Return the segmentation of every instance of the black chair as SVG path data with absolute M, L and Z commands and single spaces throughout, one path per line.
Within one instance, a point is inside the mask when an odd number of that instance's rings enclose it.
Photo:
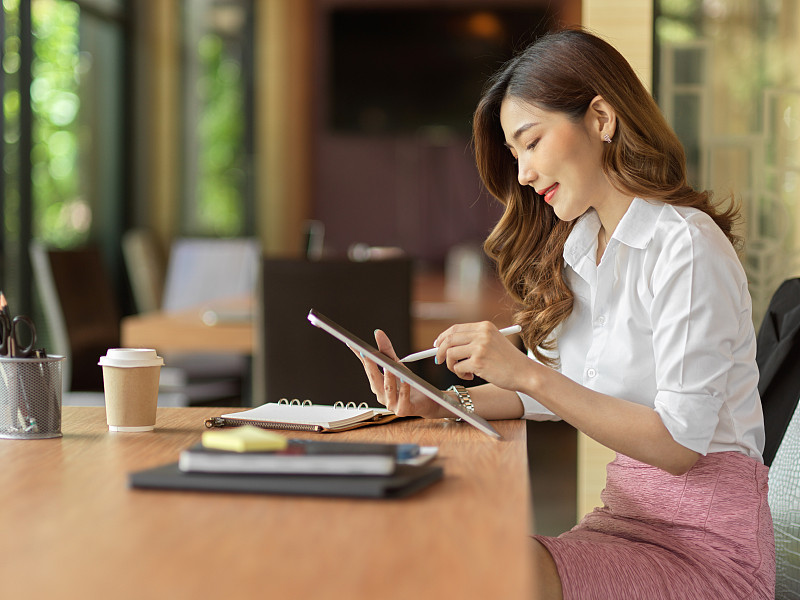
M 758 387 L 764 412 L 766 440 L 764 454 L 765 465 L 770 466 L 779 447 L 797 406 L 800 391 L 800 277 L 784 281 L 772 297 L 757 337 L 757 360 L 760 376 Z
M 282 398 L 308 400 L 318 404 L 332 404 L 338 401 L 378 405 L 371 391 L 361 363 L 345 345 L 309 323 L 306 316 L 312 307 L 368 342 L 374 343 L 374 329 L 381 328 L 388 334 L 399 356 L 409 353 L 411 346 L 411 260 L 399 259 L 363 262 L 325 260 L 317 261 L 282 259 L 265 259 L 262 264 L 257 319 L 259 341 L 254 362 L 254 403 L 275 402 Z

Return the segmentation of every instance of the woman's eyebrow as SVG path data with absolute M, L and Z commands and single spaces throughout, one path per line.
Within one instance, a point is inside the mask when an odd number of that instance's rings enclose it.
M 517 140 L 524 132 L 540 123 L 534 122 L 530 122 L 523 125 L 517 129 L 514 133 L 512 137 L 513 140 Z
M 514 132 L 512 136 L 512 140 L 518 140 L 521 135 L 526 131 L 535 126 L 539 124 L 538 122 L 529 122 L 521 126 Z M 508 141 L 504 141 L 504 145 L 510 149 L 512 145 Z

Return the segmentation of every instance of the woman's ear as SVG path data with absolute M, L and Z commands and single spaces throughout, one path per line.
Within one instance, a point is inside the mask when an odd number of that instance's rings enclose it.
M 609 143 L 612 141 L 616 130 L 616 112 L 600 95 L 596 95 L 591 101 L 586 114 L 587 124 L 589 131 L 597 135 L 601 141 Z

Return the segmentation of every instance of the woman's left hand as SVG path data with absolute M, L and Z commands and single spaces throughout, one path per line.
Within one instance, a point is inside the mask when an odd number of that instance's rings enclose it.
M 448 369 L 463 379 L 470 380 L 477 376 L 499 387 L 510 390 L 520 390 L 521 376 L 525 370 L 535 364 L 490 322 L 479 322 L 452 326 L 437 337 L 434 346 L 438 348 L 436 357 L 437 365 L 446 362 Z

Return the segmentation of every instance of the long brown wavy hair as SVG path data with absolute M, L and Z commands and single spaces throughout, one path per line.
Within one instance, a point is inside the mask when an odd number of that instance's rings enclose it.
M 592 99 L 599 95 L 616 111 L 617 123 L 612 144 L 603 144 L 602 168 L 610 183 L 622 193 L 700 209 L 712 218 L 736 247 L 740 242 L 732 230 L 740 209 L 732 201 L 726 209 L 713 205 L 710 191 L 695 191 L 686 181 L 684 148 L 663 117 L 657 105 L 622 55 L 606 42 L 583 29 L 567 29 L 545 35 L 508 62 L 490 79 L 474 114 L 473 140 L 478 170 L 485 186 L 505 207 L 504 213 L 483 245 L 486 253 L 495 260 L 501 280 L 510 294 L 522 307 L 516 318 L 523 328 L 523 340 L 537 358 L 547 364 L 556 364 L 546 353 L 555 345 L 548 337 L 570 314 L 573 304 L 573 295 L 564 278 L 563 247 L 575 222 L 560 221 L 550 206 L 529 186 L 521 186 L 518 181 L 516 163 L 505 145 L 505 138 L 500 122 L 500 107 L 505 98 L 514 97 L 545 110 L 561 112 L 576 123 L 581 121 Z

